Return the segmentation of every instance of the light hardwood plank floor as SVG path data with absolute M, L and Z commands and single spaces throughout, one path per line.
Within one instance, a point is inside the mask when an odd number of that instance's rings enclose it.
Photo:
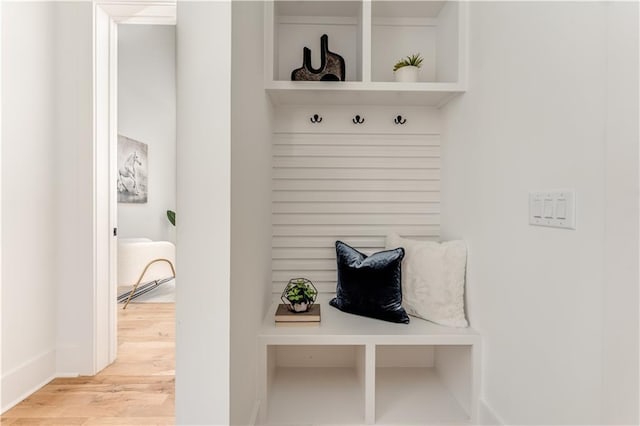
M 125 310 L 119 309 L 118 320 L 118 356 L 115 362 L 93 377 L 63 378 L 55 379 L 37 392 L 4 414 L 0 419 L 2 426 L 9 425 L 173 425 L 175 420 L 174 394 L 175 390 L 175 305 L 171 303 L 153 304 L 132 304 Z

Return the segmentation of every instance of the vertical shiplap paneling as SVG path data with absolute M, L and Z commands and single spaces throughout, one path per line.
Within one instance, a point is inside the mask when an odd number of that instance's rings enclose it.
M 323 292 L 335 292 L 336 272 L 334 243 L 341 240 L 365 252 L 373 252 L 383 248 L 385 236 L 391 230 L 408 237 L 438 239 L 440 232 L 440 138 L 437 109 L 414 107 L 400 111 L 388 108 L 333 107 L 316 110 L 307 108 L 283 107 L 277 111 L 272 150 L 273 162 L 272 189 L 272 268 L 273 292 L 280 292 L 289 279 L 302 276 L 310 279 Z M 351 120 L 355 114 L 365 117 L 365 123 L 356 126 Z M 404 125 L 394 124 L 394 118 L 399 114 L 408 120 Z M 309 119 L 314 114 L 322 115 L 322 122 L 314 125 Z

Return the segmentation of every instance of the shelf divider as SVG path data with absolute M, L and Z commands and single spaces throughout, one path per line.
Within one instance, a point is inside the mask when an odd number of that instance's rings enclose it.
M 372 7 L 371 0 L 363 0 L 362 7 L 362 17 L 361 40 L 360 47 L 361 45 L 362 75 L 362 82 L 371 82 L 371 48 L 372 14 Z
M 275 6 L 274 1 L 266 1 L 264 4 L 264 83 L 266 88 L 275 80 L 274 65 L 275 38 L 274 33 L 275 29 L 274 12 Z
M 459 37 L 458 46 L 458 82 L 463 89 L 466 90 L 468 82 L 468 56 L 467 52 L 469 43 L 468 42 L 468 32 L 469 24 L 468 20 L 469 13 L 468 11 L 469 7 L 468 2 L 458 2 L 458 33 Z

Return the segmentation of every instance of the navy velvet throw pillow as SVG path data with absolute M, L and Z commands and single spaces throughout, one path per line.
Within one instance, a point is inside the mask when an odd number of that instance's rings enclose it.
M 380 252 L 367 256 L 340 241 L 336 241 L 337 271 L 337 283 L 336 296 L 328 303 L 342 311 L 350 313 L 398 323 L 409 323 L 409 317 L 402 306 L 401 277 L 401 263 L 404 256 L 404 248 L 399 248 Z

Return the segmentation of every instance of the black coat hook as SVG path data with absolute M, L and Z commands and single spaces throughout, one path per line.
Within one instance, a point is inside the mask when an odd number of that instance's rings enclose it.
M 394 120 L 395 124 L 405 124 L 407 120 L 400 115 L 398 115 Z
M 365 119 L 359 115 L 356 115 L 352 120 L 354 124 L 360 124 L 364 123 Z
M 315 124 L 322 122 L 322 117 L 317 114 L 314 114 L 310 119 L 311 122 Z

